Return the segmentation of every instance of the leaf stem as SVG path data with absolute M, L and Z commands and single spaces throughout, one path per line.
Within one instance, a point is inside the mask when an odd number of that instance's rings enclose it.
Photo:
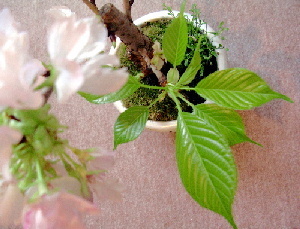
M 159 101 L 163 99 L 165 96 L 167 92 L 165 91 L 164 91 L 153 101 L 152 102 L 148 107 L 149 108 Z
M 196 88 L 186 87 L 180 87 L 179 90 L 196 90 Z
M 168 95 L 172 98 L 176 105 L 176 109 L 177 108 L 179 112 L 183 112 L 182 111 L 181 107 L 180 102 L 177 98 L 177 97 L 173 91 L 168 91 Z
M 140 87 L 142 87 L 150 89 L 158 89 L 159 90 L 166 89 L 166 87 L 154 86 L 142 84 L 140 84 Z
M 182 94 L 178 93 L 177 94 L 179 97 L 181 99 L 185 102 L 191 107 L 193 108 L 193 111 L 195 106 L 195 105 L 186 99 Z

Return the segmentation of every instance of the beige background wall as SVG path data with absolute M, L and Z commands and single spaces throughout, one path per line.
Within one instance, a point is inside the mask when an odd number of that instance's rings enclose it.
M 202 10 L 202 17 L 215 29 L 221 20 L 231 29 L 226 34 L 225 46 L 229 48 L 228 59 L 230 67 L 244 67 L 257 72 L 276 90 L 286 94 L 294 100 L 294 104 L 277 100 L 254 110 L 241 113 L 245 120 L 248 134 L 255 140 L 263 144 L 263 148 L 247 143 L 234 147 L 234 153 L 239 173 L 239 182 L 234 207 L 234 213 L 237 225 L 243 229 L 300 229 L 300 142 L 299 102 L 300 88 L 299 70 L 300 52 L 299 44 L 300 32 L 300 0 L 190 0 L 187 5 L 188 10 L 192 3 L 197 3 Z M 181 185 L 177 171 L 174 153 L 174 144 L 175 134 L 146 131 L 135 141 L 121 146 L 117 149 L 117 162 L 115 168 L 111 171 L 111 175 L 120 179 L 127 189 L 122 203 L 96 202 L 103 209 L 100 217 L 89 219 L 89 229 L 103 228 L 108 229 L 156 228 L 217 229 L 225 229 L 229 227 L 226 221 L 220 216 L 200 207 L 190 198 Z M 71 126 L 65 135 L 77 147 L 101 146 L 112 150 L 112 126 L 119 113 L 112 105 L 92 105 L 75 95 L 67 104 L 58 105 L 52 97 L 53 112 L 59 116 L 64 125 Z M 0 8 L 9 7 L 24 30 L 30 31 L 31 39 L 31 54 L 35 57 L 47 62 L 45 43 L 46 26 L 50 23 L 43 11 L 55 5 L 66 5 L 81 16 L 91 16 L 89 9 L 78 0 L 20 0 L 8 1 L 0 0 Z M 162 1 L 135 0 L 132 17 L 135 19 L 144 14 L 162 9 Z M 178 10 L 180 0 L 166 0 L 166 4 Z M 117 7 L 121 7 L 121 0 L 112 0 Z M 95 1 L 100 6 L 108 1 Z

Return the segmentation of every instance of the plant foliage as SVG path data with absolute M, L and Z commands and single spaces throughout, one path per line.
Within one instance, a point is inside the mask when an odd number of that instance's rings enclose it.
M 166 32 L 164 36 L 162 41 L 163 51 L 166 58 L 169 62 L 175 66 L 179 65 L 182 61 L 183 61 L 188 41 L 188 33 L 186 21 L 183 15 L 181 14 L 180 13 L 179 17 L 175 18 L 166 30 Z
M 272 90 L 263 79 L 253 72 L 246 69 L 237 68 L 225 69 L 227 70 L 218 71 L 210 75 L 206 78 L 199 82 L 199 83 L 196 87 L 196 92 L 205 98 L 210 100 L 221 106 L 222 106 L 238 110 L 242 110 L 251 109 L 255 107 L 259 106 L 270 101 L 274 99 L 283 99 L 288 101 L 292 101 L 288 97 Z
M 144 128 L 149 114 L 149 108 L 164 99 L 168 95 L 174 102 L 178 111 L 176 143 L 176 157 L 181 180 L 188 193 L 202 206 L 211 210 L 225 217 L 233 228 L 237 228 L 233 218 L 232 209 L 237 182 L 237 172 L 230 146 L 243 142 L 257 143 L 252 140 L 246 135 L 244 125 L 241 117 L 235 110 L 251 109 L 275 99 L 282 99 L 292 102 L 290 98 L 272 90 L 262 78 L 255 73 L 243 68 L 233 68 L 215 72 L 199 82 L 195 87 L 189 86 L 196 76 L 197 72 L 201 70 L 201 64 L 206 58 L 203 52 L 203 43 L 212 41 L 203 41 L 202 32 L 195 28 L 192 32 L 197 39 L 192 53 L 190 47 L 191 43 L 189 40 L 192 36 L 187 32 L 191 22 L 184 17 L 184 4 L 180 13 L 171 23 L 166 30 L 162 40 L 162 50 L 171 67 L 167 75 L 167 86 L 151 86 L 138 82 L 135 78 L 131 77 L 127 84 L 119 91 L 109 95 L 97 96 L 80 93 L 89 101 L 95 103 L 113 102 L 127 97 L 139 88 L 144 88 L 154 90 L 159 90 L 158 97 L 150 105 L 142 106 L 133 106 L 120 115 L 115 124 L 114 131 L 114 146 L 134 140 L 140 135 Z M 205 104 L 193 105 L 184 95 L 184 91 L 194 91 L 208 100 L 213 101 L 213 104 Z M 189 52 L 190 60 L 184 72 L 180 76 L 179 66 L 187 57 L 185 52 Z M 198 19 L 199 12 L 193 7 L 193 23 L 199 25 L 203 22 Z M 191 109 L 191 113 L 183 112 L 181 103 L 186 103 Z M 218 55 L 215 51 L 216 46 L 205 50 L 209 50 L 209 55 Z M 226 30 L 221 22 L 221 32 Z M 171 15 L 175 16 L 171 11 Z
M 233 202 L 237 182 L 236 169 L 232 153 L 227 142 L 218 132 L 214 131 L 213 127 L 195 115 L 190 113 L 180 112 L 178 118 L 178 122 L 176 140 L 176 154 L 178 167 L 181 179 L 186 189 L 189 193 L 200 205 L 224 216 L 234 228 L 236 228 L 232 214 L 231 206 Z
M 140 86 L 140 84 L 136 78 L 131 76 L 130 76 L 127 83 L 122 87 L 119 91 L 105 95 L 95 95 L 83 92 L 78 92 L 78 94 L 79 94 L 88 101 L 95 104 L 100 104 L 111 103 L 128 97 L 134 93 Z
M 137 138 L 141 133 L 143 131 L 146 124 L 147 118 L 148 120 L 149 111 L 148 107 L 139 106 L 135 106 L 128 109 L 120 115 L 115 124 L 114 129 L 114 148 L 115 148 L 120 144 L 128 142 L 133 140 Z

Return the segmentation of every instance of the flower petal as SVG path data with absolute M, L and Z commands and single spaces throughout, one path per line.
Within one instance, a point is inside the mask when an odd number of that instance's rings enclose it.
M 23 84 L 24 85 L 33 85 L 38 76 L 39 76 L 43 75 L 46 71 L 45 67 L 44 67 L 40 61 L 36 59 L 32 59 L 25 64 L 22 69 L 23 74 L 21 74 L 22 78 L 21 76 L 20 80 Z
M 87 43 L 90 37 L 90 29 L 89 24 L 85 23 L 82 21 L 75 22 L 74 18 L 67 18 L 63 21 L 59 21 L 53 24 L 51 28 L 48 32 L 48 51 L 52 60 L 61 58 L 65 58 L 69 60 L 75 60 Z
M 117 179 L 109 178 L 111 179 L 105 179 L 105 181 L 103 180 L 97 179 L 95 183 L 90 184 L 90 187 L 91 189 L 100 200 L 105 200 L 109 199 L 115 201 L 121 201 L 122 199 L 122 193 L 125 190 L 123 185 L 119 183 Z
M 104 50 L 105 46 L 106 46 L 108 37 L 107 34 L 108 33 L 106 28 L 103 23 L 101 23 L 95 18 L 88 18 L 83 20 L 90 25 L 90 37 L 88 42 L 80 54 L 77 58 L 80 62 L 94 57 Z
M 16 144 L 20 141 L 22 136 L 21 133 L 16 130 L 12 129 L 9 127 L 5 126 L 1 126 L 0 129 L 0 170 L 2 174 L 3 179 L 8 181 L 12 179 L 12 177 L 9 169 L 11 156 L 12 150 L 12 144 Z
M 10 10 L 6 8 L 5 8 L 1 11 L 0 12 L 0 33 L 6 34 L 6 35 L 10 34 L 17 33 L 17 29 L 16 28 L 18 27 L 18 23 L 15 22 L 13 16 L 11 14 Z
M 83 87 L 82 86 L 81 90 L 88 93 L 99 95 L 102 95 L 112 93 L 117 91 L 121 89 L 127 81 L 128 79 L 128 74 L 125 69 L 121 69 L 119 70 L 111 70 L 102 72 L 102 74 L 96 77 L 86 80 Z
M 113 167 L 114 163 L 115 163 L 114 159 L 115 153 L 113 152 L 102 149 L 97 150 L 99 151 L 89 154 L 94 157 L 94 159 L 86 163 L 89 170 L 95 170 L 93 171 L 100 170 L 107 170 Z
M 40 67 L 35 66 L 31 66 L 29 73 L 26 69 L 27 60 L 29 59 L 27 54 L 29 46 L 28 37 L 27 33 L 22 32 L 18 32 L 14 21 L 8 10 L 0 11 L 0 19 L 5 16 L 7 16 L 9 21 L 0 22 L 0 94 L 0 106 L 2 109 L 6 107 L 11 107 L 19 109 L 24 109 L 37 108 L 43 104 L 43 97 L 42 93 L 33 91 L 32 85 L 27 83 L 33 79 L 39 71 Z M 25 80 L 25 78 L 30 78 L 30 80 Z M 34 76 L 29 74 L 34 73 Z M 6 26 L 8 28 L 2 28 Z
M 122 88 L 125 83 L 127 82 L 128 78 L 128 74 L 125 68 L 114 70 L 109 67 L 100 67 L 103 65 L 110 65 L 113 63 L 118 63 L 117 57 L 109 55 L 100 55 L 95 58 L 93 62 L 91 61 L 87 62 L 83 67 L 83 74 L 90 76 L 86 80 L 84 84 L 81 88 L 82 91 L 89 93 L 101 95 L 111 93 L 117 91 Z
M 57 68 L 58 72 L 59 70 L 59 75 L 55 85 L 59 102 L 64 102 L 73 94 L 77 92 L 82 85 L 84 81 L 84 79 L 80 65 L 74 61 L 62 60 Z
M 62 192 L 63 193 L 56 193 L 52 195 L 44 195 L 38 203 L 30 205 L 25 212 L 23 219 L 23 225 L 24 229 L 53 229 L 58 228 L 71 229 L 75 228 L 77 229 L 81 229 L 85 228 L 83 218 L 84 214 L 98 214 L 99 210 L 90 202 L 71 194 Z
M 3 196 L 0 196 L 0 224 L 1 228 L 11 226 L 16 223 L 20 220 L 24 202 L 24 198 L 17 185 L 13 184 L 9 184 L 5 191 L 4 190 Z
M 70 17 L 75 16 L 75 12 L 74 14 L 68 7 L 64 6 L 55 6 L 53 7 L 49 10 L 46 12 L 50 15 L 56 20 L 63 20 Z

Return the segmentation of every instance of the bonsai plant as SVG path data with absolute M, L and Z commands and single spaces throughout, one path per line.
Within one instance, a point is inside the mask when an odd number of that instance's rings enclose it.
M 130 14 L 132 1 L 124 1 L 126 8 L 126 15 L 122 14 L 111 4 L 105 5 L 99 12 L 94 1 L 83 0 L 97 14 L 101 15 L 106 28 L 95 18 L 77 19 L 75 14 L 65 7 L 54 8 L 49 11 L 55 21 L 49 29 L 47 45 L 50 61 L 46 64 L 29 56 L 28 51 L 28 33 L 20 31 L 9 10 L 5 9 L 0 12 L 0 55 L 0 108 L 1 112 L 0 125 L 1 146 L 0 177 L 0 227 L 8 227 L 12 224 L 23 224 L 23 228 L 85 228 L 82 216 L 86 214 L 97 214 L 98 210 L 92 202 L 92 193 L 101 198 L 120 199 L 120 185 L 114 180 L 107 181 L 104 175 L 113 163 L 113 153 L 104 150 L 78 149 L 70 145 L 68 141 L 59 135 L 66 129 L 51 112 L 48 100 L 51 93 L 55 92 L 59 102 L 63 102 L 79 90 L 89 100 L 96 103 L 112 102 L 129 97 L 140 88 L 158 91 L 158 96 L 149 105 L 129 107 L 118 119 L 115 126 L 115 149 L 118 145 L 135 139 L 143 131 L 151 107 L 168 99 L 172 101 L 177 111 L 177 122 L 176 151 L 179 170 L 183 183 L 189 193 L 199 204 L 224 216 L 232 226 L 236 227 L 231 211 L 237 179 L 235 166 L 230 149 L 231 145 L 244 141 L 254 142 L 246 136 L 240 116 L 232 109 L 249 109 L 276 98 L 292 101 L 287 97 L 271 90 L 263 80 L 254 73 L 245 69 L 229 69 L 215 72 L 198 82 L 193 87 L 191 84 L 204 61 L 200 51 L 203 47 L 202 38 L 188 36 L 183 4 L 181 11 L 172 21 L 164 35 L 160 50 L 159 45 L 140 32 L 133 23 Z M 113 41 L 116 35 L 129 47 L 132 59 L 139 68 L 141 73 L 129 76 L 124 68 L 118 68 L 118 58 L 104 53 L 107 34 Z M 186 53 L 189 38 L 195 41 L 195 50 L 190 53 L 186 68 L 180 69 L 181 61 Z M 215 104 L 197 104 L 186 97 L 189 90 L 200 97 L 211 100 Z M 147 77 L 148 73 L 155 77 L 160 74 L 157 85 L 144 84 L 140 76 Z M 166 73 L 160 72 L 158 63 L 167 64 Z
M 236 110 L 248 110 L 262 105 L 274 99 L 281 99 L 292 102 L 290 98 L 272 90 L 262 78 L 252 71 L 241 68 L 233 68 L 215 71 L 195 82 L 204 58 L 201 54 L 203 46 L 203 31 L 200 31 L 186 19 L 184 12 L 185 2 L 181 7 L 180 13 L 174 17 L 164 32 L 161 43 L 157 44 L 136 28 L 132 22 L 130 14 L 130 5 L 128 1 L 123 1 L 129 6 L 125 16 L 109 3 L 95 12 L 100 15 L 108 30 L 111 37 L 119 36 L 123 43 L 127 46 L 130 57 L 140 71 L 135 76 L 132 72 L 128 81 L 118 92 L 100 96 L 81 92 L 79 93 L 90 102 L 97 104 L 110 103 L 130 97 L 141 88 L 157 91 L 156 96 L 149 104 L 132 106 L 118 116 L 114 128 L 114 149 L 119 145 L 136 139 L 144 129 L 149 116 L 150 110 L 155 104 L 159 104 L 168 99 L 172 100 L 177 111 L 176 148 L 176 156 L 179 173 L 183 184 L 187 191 L 200 205 L 213 211 L 225 217 L 233 228 L 237 228 L 232 213 L 232 205 L 237 184 L 237 174 L 236 167 L 230 147 L 241 142 L 249 142 L 257 144 L 246 135 L 242 119 Z M 193 92 L 198 97 L 212 102 L 208 104 L 195 102 L 188 98 L 186 92 Z M 190 38 L 196 42 L 193 51 L 187 53 Z M 182 68 L 186 55 L 192 56 L 186 66 Z M 192 28 L 199 36 L 189 33 L 188 27 Z M 97 6 L 89 1 L 89 5 L 93 10 Z M 210 53 L 217 55 L 215 46 Z M 152 80 L 156 81 L 156 85 L 148 82 Z

